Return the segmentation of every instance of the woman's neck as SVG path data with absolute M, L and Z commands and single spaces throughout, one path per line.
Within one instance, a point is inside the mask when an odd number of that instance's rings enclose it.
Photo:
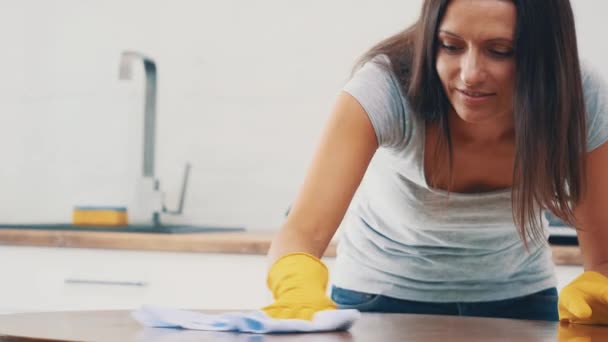
M 449 124 L 451 137 L 453 141 L 457 141 L 469 145 L 491 145 L 514 141 L 515 135 L 513 117 L 510 115 L 499 116 L 494 120 L 473 123 L 465 121 L 451 109 L 449 116 Z

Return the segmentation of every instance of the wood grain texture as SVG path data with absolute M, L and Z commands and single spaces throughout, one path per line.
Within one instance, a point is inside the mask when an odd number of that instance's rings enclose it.
M 24 341 L 146 341 L 150 342 L 203 341 L 277 342 L 281 341 L 312 342 L 375 341 L 408 341 L 441 342 L 450 341 L 455 342 L 494 341 L 543 342 L 604 341 L 608 341 L 608 326 L 563 325 L 553 322 L 468 317 L 397 314 L 382 314 L 364 313 L 348 332 L 300 334 L 262 335 L 198 331 L 171 329 L 144 328 L 131 318 L 128 311 L 85 311 L 78 312 L 35 313 L 0 315 L 0 342 L 7 341 L 15 342 Z
M 175 234 L 129 233 L 105 232 L 82 232 L 49 230 L 3 229 L 0 232 L 0 245 L 85 248 L 111 249 L 205 253 L 258 254 L 266 254 L 275 232 L 243 232 L 221 233 Z M 578 246 L 552 246 L 554 263 L 558 265 L 582 265 L 582 257 Z M 332 257 L 336 256 L 336 243 L 331 243 L 326 251 L 325 256 Z

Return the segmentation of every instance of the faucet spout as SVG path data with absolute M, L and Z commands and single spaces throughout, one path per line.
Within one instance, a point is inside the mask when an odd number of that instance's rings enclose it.
M 146 88 L 145 92 L 144 115 L 143 149 L 142 172 L 142 176 L 154 178 L 155 169 L 155 145 L 156 123 L 156 104 L 157 78 L 156 63 L 150 58 L 141 53 L 133 51 L 124 51 L 121 56 L 119 74 L 119 79 L 124 80 L 131 80 L 133 73 L 133 65 L 135 61 L 141 61 L 144 67 Z
M 145 92 L 144 115 L 143 148 L 142 171 L 142 177 L 138 180 L 136 191 L 137 202 L 134 206 L 137 212 L 143 212 L 144 220 L 150 221 L 150 213 L 153 226 L 161 226 L 160 217 L 161 213 L 176 215 L 180 215 L 182 212 L 190 167 L 189 162 L 186 165 L 178 208 L 174 210 L 167 209 L 164 202 L 164 193 L 161 192 L 159 182 L 155 176 L 155 151 L 156 117 L 157 73 L 156 64 L 152 59 L 139 52 L 133 51 L 124 51 L 121 55 L 119 73 L 119 79 L 124 80 L 131 80 L 133 76 L 133 65 L 140 60 L 143 64 L 145 73 L 145 82 L 146 88 Z

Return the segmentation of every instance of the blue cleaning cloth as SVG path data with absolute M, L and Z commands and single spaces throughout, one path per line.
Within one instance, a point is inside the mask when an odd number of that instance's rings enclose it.
M 217 314 L 207 314 L 191 311 L 181 310 L 151 306 L 145 306 L 132 312 L 132 316 L 143 325 L 148 327 L 169 328 L 178 328 L 195 330 L 224 331 L 251 333 L 323 332 L 332 331 L 348 330 L 361 315 L 359 311 L 351 309 L 343 310 L 328 310 L 317 312 L 311 321 L 296 319 L 273 319 L 262 311 L 240 312 L 232 312 Z

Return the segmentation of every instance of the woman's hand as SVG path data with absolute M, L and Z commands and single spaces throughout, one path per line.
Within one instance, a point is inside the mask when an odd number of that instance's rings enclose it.
M 274 263 L 268 274 L 267 282 L 269 289 L 273 292 L 274 303 L 261 309 L 272 318 L 287 319 L 298 319 L 311 320 L 317 311 L 337 309 L 335 303 L 327 296 L 326 291 L 328 279 L 328 270 L 324 263 L 314 256 L 306 253 L 291 253 L 282 257 Z
M 561 290 L 559 298 L 558 308 L 560 321 L 567 321 L 571 323 L 590 324 L 603 324 L 608 325 L 608 278 L 600 273 L 592 271 L 586 271 Z

